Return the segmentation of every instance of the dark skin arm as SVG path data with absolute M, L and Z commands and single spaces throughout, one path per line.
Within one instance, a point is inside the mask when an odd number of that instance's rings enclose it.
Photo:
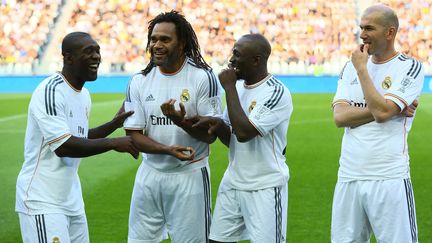
M 181 110 L 176 110 L 174 106 L 177 100 L 173 99 L 169 99 L 169 100 L 165 102 L 161 105 L 161 109 L 164 115 L 173 121 L 177 126 L 181 128 L 193 137 L 203 142 L 210 144 L 214 142 L 217 136 L 210 134 L 205 130 L 198 127 L 192 127 L 193 123 L 189 120 L 185 119 L 186 112 L 183 104 L 181 102 L 179 105 Z
M 132 155 L 136 159 L 139 157 L 139 150 L 135 147 L 131 137 L 128 136 L 115 138 L 107 138 L 89 139 L 72 136 L 58 148 L 55 151 L 56 155 L 60 157 L 70 157 L 79 158 L 86 157 L 106 152 L 110 150 L 114 150 L 118 152 L 126 152 Z
M 251 124 L 247 116 L 243 110 L 241 106 L 240 102 L 236 88 L 237 77 L 234 68 L 230 68 L 222 71 L 219 75 L 219 79 L 221 84 L 225 91 L 227 107 L 230 120 L 232 128 L 239 142 L 246 142 L 256 137 L 259 133 L 255 127 Z
M 194 118 L 190 120 L 194 122 L 192 127 L 201 127 L 207 129 L 208 133 L 216 135 L 223 144 L 228 147 L 230 142 L 231 132 L 230 128 L 221 118 L 215 117 L 203 116 L 194 117 Z
M 120 108 L 113 119 L 110 121 L 95 128 L 89 129 L 88 133 L 88 137 L 89 139 L 102 138 L 106 137 L 112 133 L 117 129 L 122 127 L 125 120 L 135 112 L 131 111 L 125 112 L 124 107 L 124 101 L 122 105 Z
M 117 113 L 113 120 L 93 129 L 89 129 L 88 135 L 88 139 L 72 136 L 64 143 L 60 147 L 55 150 L 56 155 L 60 157 L 73 157 L 77 158 L 86 157 L 106 152 L 110 150 L 114 150 L 118 152 L 126 152 L 132 155 L 136 159 L 139 157 L 139 152 L 133 143 L 132 139 L 128 136 L 115 138 L 104 138 L 123 125 L 124 120 L 134 113 L 132 112 L 124 112 L 124 103 Z
M 190 147 L 186 147 L 178 145 L 174 145 L 170 146 L 162 144 L 144 135 L 142 130 L 126 130 L 126 134 L 132 138 L 135 144 L 139 151 L 146 153 L 157 154 L 167 154 L 175 157 L 180 160 L 184 161 L 193 159 L 195 155 L 195 150 Z

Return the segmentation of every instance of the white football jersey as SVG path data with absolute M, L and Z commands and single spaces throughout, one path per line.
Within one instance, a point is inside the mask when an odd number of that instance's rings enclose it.
M 162 112 L 160 106 L 165 102 L 172 98 L 177 100 L 175 109 L 179 110 L 179 102 L 184 104 L 187 118 L 198 115 L 203 116 L 221 116 L 221 94 L 217 79 L 213 72 L 197 67 L 190 58 L 186 58 L 185 62 L 180 70 L 174 74 L 168 74 L 162 73 L 158 67 L 153 68 L 146 76 L 139 74 L 133 76 L 129 83 L 126 98 L 125 109 L 136 111 L 124 122 L 124 129 L 129 130 L 144 130 L 144 134 L 150 138 L 162 144 L 169 145 L 175 145 L 190 146 L 196 150 L 194 161 L 181 161 L 171 155 L 161 154 L 144 154 L 143 161 L 147 165 L 160 171 L 169 172 L 175 172 L 189 170 L 207 165 L 209 153 L 209 145 L 191 136 L 181 128 L 177 126 L 168 118 Z
M 240 143 L 233 132 L 231 135 L 229 149 L 229 165 L 225 173 L 221 183 L 220 191 L 232 189 L 245 190 L 255 190 L 285 185 L 289 177 L 289 170 L 286 163 L 285 152 L 287 144 L 287 133 L 289 124 L 289 120 L 293 110 L 291 95 L 287 87 L 273 76 L 271 74 L 258 83 L 248 86 L 242 80 L 237 82 L 236 86 L 241 105 L 250 122 L 258 131 L 259 135 L 249 141 Z M 223 117 L 227 124 L 231 123 L 226 109 Z
M 79 178 L 77 173 L 80 159 L 76 158 L 58 157 L 54 151 L 72 136 L 87 137 L 88 133 L 88 122 L 91 106 L 91 100 L 88 90 L 84 88 L 80 91 L 73 88 L 60 73 L 56 73 L 42 81 L 33 93 L 28 110 L 28 117 L 24 149 L 24 163 L 17 180 L 16 191 L 16 211 L 18 212 L 32 215 L 36 214 L 57 213 L 68 215 L 79 215 L 84 213 L 84 206 Z
M 401 115 L 397 115 L 383 123 L 371 122 L 354 128 L 346 127 L 342 142 L 339 173 L 339 181 L 364 180 L 378 180 L 409 177 L 409 160 L 407 138 L 414 118 L 408 118 Z M 370 57 L 367 66 L 368 72 L 378 92 L 386 99 L 393 101 L 400 107 L 401 111 L 419 97 L 422 89 L 424 77 L 422 65 L 419 61 L 408 57 L 403 54 L 399 54 L 384 63 L 374 64 Z M 357 73 L 352 63 L 348 62 L 341 73 L 336 94 L 333 101 L 333 106 L 341 102 L 360 107 L 367 107 Z

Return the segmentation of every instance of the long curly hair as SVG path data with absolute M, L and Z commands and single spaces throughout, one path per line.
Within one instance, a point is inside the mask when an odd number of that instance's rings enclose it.
M 186 56 L 192 59 L 195 64 L 199 67 L 207 70 L 211 70 L 211 68 L 205 61 L 202 56 L 200 52 L 200 48 L 197 37 L 190 23 L 183 17 L 185 16 L 174 10 L 162 13 L 158 15 L 153 19 L 149 21 L 148 32 L 148 39 L 146 49 L 147 52 L 150 52 L 151 35 L 156 24 L 164 22 L 174 23 L 176 27 L 176 33 L 180 43 L 184 43 L 185 45 L 184 51 Z M 149 63 L 145 69 L 141 71 L 143 75 L 147 75 L 156 65 L 151 59 Z

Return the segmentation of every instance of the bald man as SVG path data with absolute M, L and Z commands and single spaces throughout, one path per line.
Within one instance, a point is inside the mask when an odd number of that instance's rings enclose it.
M 337 126 L 345 129 L 342 145 L 338 178 L 334 193 L 332 214 L 331 237 L 333 243 L 354 242 L 368 242 L 373 232 L 378 242 L 401 243 L 418 242 L 414 199 L 410 177 L 408 146 L 407 139 L 414 117 L 424 79 L 423 68 L 420 62 L 395 50 L 394 44 L 398 26 L 398 19 L 393 10 L 384 5 L 374 5 L 364 11 L 360 22 L 362 44 L 353 52 L 351 60 L 345 66 L 341 73 L 336 94 L 333 101 L 334 120 Z
M 225 90 L 227 107 L 223 115 L 223 119 L 211 117 L 201 117 L 195 125 L 207 127 L 210 134 L 215 134 L 229 149 L 229 165 L 225 173 L 219 188 L 210 233 L 210 242 L 234 242 L 242 240 L 249 240 L 253 242 L 285 242 L 287 216 L 289 171 L 285 160 L 285 150 L 287 143 L 287 133 L 290 117 L 293 109 L 290 92 L 283 84 L 267 71 L 267 61 L 271 52 L 271 47 L 265 37 L 259 34 L 251 34 L 243 36 L 235 43 L 230 61 L 229 68 L 222 71 L 219 75 L 220 82 Z
M 62 44 L 63 70 L 50 76 L 40 83 L 32 95 L 28 110 L 28 118 L 25 138 L 24 163 L 18 177 L 16 185 L 16 211 L 19 217 L 22 239 L 24 243 L 56 242 L 69 243 L 89 243 L 89 236 L 78 170 L 81 158 L 103 153 L 112 150 L 128 153 L 137 158 L 140 153 L 129 136 L 113 138 L 105 138 L 122 125 L 125 119 L 134 112 L 123 112 L 122 108 L 113 120 L 95 128 L 89 129 L 88 125 L 91 106 L 90 94 L 84 86 L 86 82 L 96 80 L 98 68 L 101 60 L 99 44 L 87 33 L 81 32 L 72 32 L 64 37 Z

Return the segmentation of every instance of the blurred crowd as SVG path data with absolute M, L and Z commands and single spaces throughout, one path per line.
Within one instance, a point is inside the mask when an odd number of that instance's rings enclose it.
M 331 67 L 337 72 L 346 61 L 358 42 L 358 24 L 356 20 L 359 13 L 358 4 L 355 0 L 316 0 L 312 1 L 294 0 L 177 0 L 144 1 L 140 0 L 77 0 L 68 24 L 51 42 L 59 43 L 65 34 L 72 31 L 83 31 L 91 33 L 101 46 L 103 62 L 102 72 L 137 72 L 149 61 L 146 51 L 148 21 L 159 13 L 173 9 L 183 13 L 195 29 L 205 58 L 213 67 L 221 67 L 225 65 L 230 55 L 232 46 L 236 39 L 243 34 L 256 32 L 264 34 L 272 43 L 272 54 L 270 62 L 275 72 L 286 73 L 319 73 L 321 69 Z M 62 2 L 51 0 L 41 2 L 33 0 L 14 1 L 2 0 L 0 7 L 0 63 L 31 63 L 41 58 L 41 50 L 49 36 L 49 31 L 58 15 Z M 408 2 L 402 0 L 382 1 L 395 9 L 400 19 L 399 50 L 426 62 L 432 63 L 431 47 L 432 43 L 432 25 L 431 1 L 423 1 L 415 0 Z M 59 50 L 49 58 L 51 62 L 61 66 L 62 58 Z
M 59 8 L 61 5 L 61 1 L 55 0 L 46 0 L 42 1 L 34 0 L 1 0 L 0 7 L 0 64 L 17 63 L 24 65 L 32 65 L 37 62 L 48 40 L 50 30 L 59 14 Z

